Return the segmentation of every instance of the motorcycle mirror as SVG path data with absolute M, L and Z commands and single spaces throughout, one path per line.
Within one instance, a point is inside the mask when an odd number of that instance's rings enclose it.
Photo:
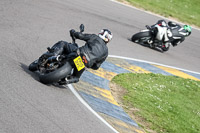
M 83 32 L 84 30 L 84 25 L 82 23 L 79 28 L 80 28 L 80 32 Z

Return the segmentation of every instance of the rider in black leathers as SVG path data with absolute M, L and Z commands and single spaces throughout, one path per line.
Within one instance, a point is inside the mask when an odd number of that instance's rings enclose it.
M 81 32 L 76 32 L 74 29 L 70 30 L 70 35 L 75 38 L 78 39 L 83 40 L 86 42 L 85 45 L 79 48 L 77 44 L 75 42 L 74 44 L 68 43 L 64 41 L 60 41 L 57 43 L 51 48 L 52 52 L 43 54 L 40 58 L 39 60 L 42 60 L 43 58 L 47 58 L 53 55 L 53 56 L 66 55 L 65 59 L 66 58 L 69 58 L 73 56 L 79 55 L 81 56 L 86 67 L 89 68 L 96 70 L 100 67 L 100 66 L 106 59 L 108 55 L 108 49 L 106 44 L 112 39 L 112 33 L 107 29 L 103 29 L 98 35 L 92 34 L 85 34 Z M 61 85 L 67 84 L 74 83 L 78 82 L 80 77 L 84 71 L 86 69 L 81 69 L 83 70 L 79 71 L 76 69 L 74 69 L 73 73 L 70 77 L 66 79 L 66 78 L 61 79 L 61 81 L 57 82 Z

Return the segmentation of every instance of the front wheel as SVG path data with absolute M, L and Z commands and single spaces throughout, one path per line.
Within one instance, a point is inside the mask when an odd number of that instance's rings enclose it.
M 151 37 L 151 32 L 149 31 L 142 31 L 144 32 L 140 32 L 133 35 L 131 39 L 132 41 L 138 43 L 143 42 L 143 43 L 147 42 L 147 39 L 148 41 Z
M 64 65 L 61 67 L 52 72 L 41 74 L 39 76 L 40 82 L 45 83 L 43 84 L 48 84 L 57 82 L 69 75 L 70 75 L 72 68 L 71 64 L 68 62 L 66 62 L 65 65 Z

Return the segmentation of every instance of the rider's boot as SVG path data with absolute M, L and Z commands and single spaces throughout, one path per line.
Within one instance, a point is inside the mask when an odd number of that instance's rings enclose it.
M 77 83 L 79 80 L 79 78 L 75 76 L 71 76 L 66 79 L 66 78 L 61 79 L 58 83 L 60 84 L 58 85 L 64 85 L 73 83 Z
M 60 85 L 64 85 L 68 84 L 66 79 L 65 78 L 61 79 L 58 83 Z
M 154 46 L 152 38 L 151 40 L 150 38 L 147 42 L 152 49 Z
M 152 36 L 147 42 L 151 48 L 154 48 L 155 46 L 154 41 L 155 43 L 155 40 L 158 30 L 157 28 L 153 28 L 151 29 L 152 35 Z

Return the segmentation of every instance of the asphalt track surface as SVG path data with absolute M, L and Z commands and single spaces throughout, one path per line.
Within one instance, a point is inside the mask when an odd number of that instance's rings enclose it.
M 114 132 L 91 113 L 72 93 L 69 89 L 43 85 L 38 80 L 37 76 L 26 69 L 28 65 L 46 51 L 46 47 L 51 46 L 59 40 L 71 41 L 68 31 L 72 28 L 77 30 L 81 23 L 85 24 L 85 32 L 92 33 L 98 33 L 103 28 L 108 28 L 113 32 L 114 36 L 112 42 L 108 45 L 109 49 L 109 54 L 128 57 L 155 62 L 193 71 L 200 72 L 200 48 L 199 41 L 200 31 L 194 29 L 190 37 L 186 39 L 183 43 L 176 47 L 172 47 L 168 52 L 164 53 L 133 43 L 129 40 L 132 35 L 145 27 L 146 24 L 151 25 L 161 18 L 106 0 L 48 0 L 36 0 L 32 1 L 28 0 L 20 0 L 16 1 L 10 0 L 0 0 L 0 55 L 0 108 L 0 132 L 17 133 L 27 132 L 31 133 L 54 132 L 59 133 L 68 132 L 73 133 L 92 132 L 98 133 Z M 83 42 L 77 41 L 80 46 L 83 45 Z

